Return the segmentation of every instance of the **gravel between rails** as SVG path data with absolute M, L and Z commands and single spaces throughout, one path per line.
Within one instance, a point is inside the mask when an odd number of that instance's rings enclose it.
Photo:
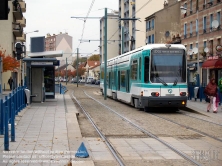
M 198 130 L 202 132 L 204 132 L 212 136 L 217 137 L 222 137 L 222 126 L 220 126 L 204 121 L 197 119 L 191 117 L 185 116 L 182 114 L 178 113 L 173 116 L 172 115 L 162 114 L 157 114 L 157 115 L 164 118 L 169 119 L 173 121 L 182 125 L 186 125 L 187 126 Z
M 120 102 L 114 101 L 113 99 L 107 98 L 107 100 L 103 100 L 103 96 L 99 95 L 98 90 L 99 92 L 98 88 L 91 88 L 86 90 L 88 95 L 89 95 L 95 98 L 106 105 L 106 106 L 110 107 L 115 110 L 119 113 L 125 116 L 132 121 L 154 134 L 154 135 L 164 137 L 162 136 L 169 137 L 189 137 L 187 136 L 194 138 L 203 137 L 195 132 L 189 130 L 184 127 L 181 127 L 177 125 L 162 119 L 149 114 L 143 111 L 139 111 L 139 110 L 126 104 L 124 104 Z
M 99 129 L 102 131 L 105 136 L 119 136 L 124 137 L 122 136 L 129 137 L 135 136 L 138 137 L 147 137 L 145 134 L 135 128 L 125 121 L 124 121 L 113 113 L 109 111 L 103 106 L 102 106 L 93 100 L 89 98 L 84 94 L 82 90 L 75 90 L 74 95 L 79 101 L 83 107 L 90 115 L 92 117 L 95 124 L 98 125 Z

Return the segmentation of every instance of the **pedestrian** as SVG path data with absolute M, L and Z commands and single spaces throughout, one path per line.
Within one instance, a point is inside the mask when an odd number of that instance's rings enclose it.
M 204 91 L 205 95 L 210 98 L 210 101 L 207 107 L 207 112 L 210 112 L 211 106 L 213 111 L 215 113 L 217 113 L 216 101 L 217 91 L 217 83 L 216 85 L 215 80 L 216 79 L 212 78 L 206 87 Z
M 10 85 L 10 90 L 12 90 L 13 82 L 13 80 L 11 76 L 8 81 L 9 87 Z
M 215 104 L 216 109 L 214 113 L 217 113 L 218 108 L 220 100 L 219 93 L 217 91 Z

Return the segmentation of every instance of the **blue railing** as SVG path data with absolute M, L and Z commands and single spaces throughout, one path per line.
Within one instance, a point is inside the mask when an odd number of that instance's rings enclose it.
M 202 86 L 198 87 L 198 92 L 196 97 L 194 92 L 195 86 L 188 86 L 188 94 L 189 94 L 188 96 L 188 100 L 192 100 L 192 98 L 194 98 L 196 102 L 196 99 L 200 99 L 200 101 L 201 103 L 203 99 L 205 102 L 206 95 L 204 93 L 205 86 Z M 218 89 L 218 92 L 220 100 L 220 105 L 222 102 L 222 95 Z
M 25 88 L 24 86 L 16 88 L 11 94 L 10 92 L 8 96 L 5 96 L 5 99 L 0 99 L 0 135 L 4 135 L 4 150 L 9 150 L 9 134 L 8 125 L 11 124 L 11 142 L 15 142 L 15 115 L 18 115 L 19 112 L 26 107 L 25 98 L 25 94 L 24 90 Z

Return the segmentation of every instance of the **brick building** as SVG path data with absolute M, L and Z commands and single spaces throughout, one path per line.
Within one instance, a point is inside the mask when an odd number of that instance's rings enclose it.
M 222 52 L 218 52 L 215 47 L 222 45 L 221 37 L 222 35 L 222 25 L 221 27 L 222 19 L 221 15 L 222 11 L 222 0 L 182 0 L 181 3 L 182 6 L 188 10 L 184 11 L 181 16 L 181 28 L 182 42 L 187 48 L 187 50 L 191 50 L 195 47 L 198 48 L 199 55 L 200 77 L 200 82 L 206 84 L 209 77 L 215 77 L 217 81 L 222 75 L 222 62 L 220 66 L 219 64 Z M 187 57 L 189 63 L 193 66 L 198 65 L 197 60 L 198 54 L 192 54 L 192 50 Z M 191 71 L 190 77 L 193 77 L 196 71 Z M 214 62 L 211 61 L 209 64 L 209 59 L 214 59 Z M 209 48 L 207 52 L 205 48 Z M 217 66 L 214 65 L 217 63 Z

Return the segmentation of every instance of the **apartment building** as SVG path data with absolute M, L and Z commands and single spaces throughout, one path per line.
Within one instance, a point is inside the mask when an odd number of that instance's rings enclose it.
M 118 30 L 118 12 L 114 11 L 113 13 L 108 13 L 107 16 L 107 51 L 107 59 L 110 59 L 118 55 L 119 55 L 118 49 L 119 45 Z M 100 61 L 103 62 L 104 60 L 104 35 L 105 21 L 103 16 L 100 20 L 100 55 Z
M 180 7 L 180 2 L 173 0 L 169 0 L 166 2 L 165 0 L 164 4 L 164 8 L 145 18 L 146 26 L 145 24 L 146 30 L 146 42 L 147 44 L 158 43 L 181 43 L 180 32 L 181 27 L 180 22 L 180 12 L 181 14 Z
M 187 47 L 188 53 L 187 58 L 189 63 L 194 65 L 192 66 L 196 66 L 199 64 L 200 68 L 200 83 L 207 84 L 209 77 L 213 77 L 217 80 L 222 77 L 222 63 L 218 65 L 218 62 L 220 62 L 222 52 L 218 52 L 216 48 L 222 45 L 221 37 L 222 35 L 222 25 L 221 27 L 222 19 L 221 15 L 222 11 L 222 0 L 182 0 L 181 5 L 186 9 L 181 16 L 181 25 L 182 43 Z M 195 47 L 198 48 L 198 53 L 194 55 L 191 50 Z M 216 59 L 213 61 L 209 61 L 209 59 Z M 198 55 L 199 53 L 199 62 L 198 61 Z M 195 72 L 197 71 L 192 71 Z
M 23 15 L 24 12 L 26 12 L 26 3 L 22 0 L 17 0 L 13 1 L 8 1 L 8 5 L 10 9 L 10 11 L 8 15 L 8 20 L 0 20 L 0 49 L 2 49 L 6 50 L 6 55 L 10 55 L 11 56 L 16 57 L 15 52 L 15 43 L 18 42 L 25 42 L 26 40 L 26 36 L 24 33 L 23 28 L 26 27 L 26 20 Z M 3 87 L 5 84 L 5 89 L 9 89 L 7 82 L 10 76 L 12 76 L 14 80 L 14 86 L 18 87 L 17 86 L 22 84 L 21 67 L 16 70 L 12 72 L 11 71 L 5 72 L 3 73 L 2 78 L 2 83 Z
M 60 66 L 62 66 L 66 64 L 66 57 L 69 64 L 70 63 L 71 63 L 73 59 L 72 41 L 72 36 L 69 36 L 67 32 L 65 33 L 60 32 L 60 34 L 55 34 L 51 35 L 48 33 L 45 38 L 45 51 L 51 51 L 62 50 L 63 52 L 63 57 L 57 57 L 58 60 L 60 60 Z
M 122 18 L 139 18 L 139 20 L 125 20 L 120 22 L 119 25 L 119 41 L 120 39 L 119 46 L 119 52 L 121 52 L 122 42 L 121 43 L 122 38 L 124 40 L 123 45 L 123 51 L 124 53 L 135 49 L 145 45 L 146 43 L 146 23 L 145 19 L 146 17 L 151 15 L 160 10 L 163 9 L 165 0 L 149 0 L 145 1 L 139 0 L 119 0 L 119 16 Z M 123 29 L 124 34 L 122 36 L 122 27 Z

